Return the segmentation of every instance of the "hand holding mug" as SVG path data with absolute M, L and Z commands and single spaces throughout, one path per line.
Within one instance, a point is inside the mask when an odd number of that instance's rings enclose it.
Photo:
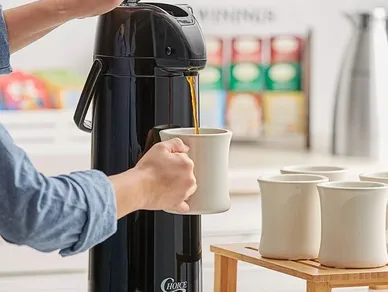
M 194 164 L 187 154 L 189 147 L 184 144 L 181 139 L 176 138 L 167 141 L 155 144 L 143 157 L 138 163 L 135 168 L 144 179 L 146 181 L 144 193 L 145 199 L 144 207 L 148 210 L 171 210 L 184 213 L 189 211 L 189 206 L 185 201 L 197 190 L 196 180 L 194 174 Z

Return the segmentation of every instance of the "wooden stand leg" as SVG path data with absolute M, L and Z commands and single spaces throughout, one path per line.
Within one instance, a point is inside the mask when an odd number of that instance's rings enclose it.
M 214 292 L 236 292 L 237 288 L 237 260 L 229 258 L 216 254 L 215 257 L 214 283 Z
M 328 283 L 322 282 L 313 282 L 307 281 L 307 285 L 306 290 L 308 292 L 331 292 L 332 289 L 331 288 Z

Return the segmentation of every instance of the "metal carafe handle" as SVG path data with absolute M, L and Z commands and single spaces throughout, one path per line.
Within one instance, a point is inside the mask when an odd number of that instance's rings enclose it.
M 102 61 L 98 59 L 95 59 L 92 66 L 91 71 L 90 71 L 85 84 L 75 111 L 73 119 L 79 129 L 86 132 L 91 133 L 93 126 L 91 121 L 85 120 L 86 116 L 95 93 L 97 83 L 102 71 L 103 65 Z

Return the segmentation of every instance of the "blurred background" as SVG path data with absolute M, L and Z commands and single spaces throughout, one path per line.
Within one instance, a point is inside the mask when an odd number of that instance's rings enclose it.
M 201 126 L 226 127 L 234 132 L 230 165 L 230 184 L 233 206 L 228 213 L 203 218 L 205 292 L 213 290 L 213 259 L 208 249 L 210 243 L 245 241 L 258 241 L 260 234 L 260 198 L 255 178 L 259 175 L 277 172 L 281 166 L 293 164 L 339 164 L 351 167 L 355 175 L 367 168 L 383 167 L 385 161 L 375 161 L 365 157 L 339 158 L 331 155 L 332 129 L 336 89 L 343 57 L 354 28 L 351 22 L 343 14 L 369 10 L 377 5 L 387 6 L 388 1 L 352 0 L 237 0 L 185 0 L 193 8 L 207 40 L 208 66 L 200 75 L 200 96 Z M 90 136 L 78 130 L 73 123 L 73 112 L 92 62 L 96 18 L 73 21 L 62 26 L 46 37 L 12 56 L 13 74 L 0 77 L 0 122 L 6 126 L 18 145 L 25 149 L 38 169 L 49 176 L 90 167 Z M 65 259 L 60 258 L 57 254 L 41 254 L 27 248 L 13 247 L 0 240 L 0 292 L 24 292 L 27 286 L 29 292 L 53 291 L 70 292 L 87 291 L 87 254 Z M 241 291 L 304 291 L 304 282 L 262 270 L 243 266 L 239 275 Z M 19 0 L 1 0 L 4 9 L 24 4 L 31 1 Z M 170 4 L 183 1 L 170 0 Z

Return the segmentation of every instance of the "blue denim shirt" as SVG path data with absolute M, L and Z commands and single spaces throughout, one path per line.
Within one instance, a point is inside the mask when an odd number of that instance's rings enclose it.
M 4 127 L 0 123 L 0 236 L 8 242 L 19 245 L 25 245 L 43 252 L 49 252 L 60 250 L 61 255 L 66 256 L 83 252 L 106 239 L 116 232 L 117 225 L 116 204 L 113 187 L 105 174 L 96 170 L 82 171 L 54 177 L 48 177 L 38 172 L 32 164 L 24 151 L 15 145 L 11 137 Z M 11 72 L 10 61 L 10 54 L 6 26 L 0 5 L 0 74 L 6 74 Z

